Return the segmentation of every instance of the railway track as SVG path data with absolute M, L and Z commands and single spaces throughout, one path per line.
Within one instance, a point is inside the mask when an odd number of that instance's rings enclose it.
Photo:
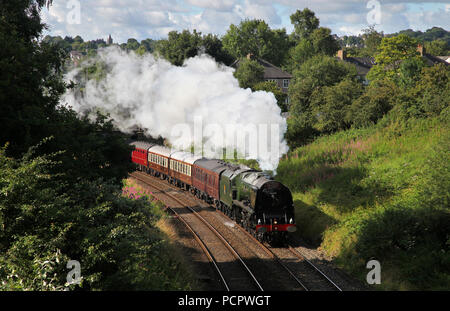
M 289 245 L 287 247 L 291 253 L 300 260 L 307 263 L 308 266 L 319 275 L 319 279 L 320 277 L 331 289 L 332 290 L 338 291 L 342 291 L 341 287 L 338 285 L 329 277 L 321 270 L 309 260 L 307 259 L 303 253 L 291 245 L 287 244 Z
M 333 291 L 342 291 L 342 289 L 329 277 L 310 261 L 298 250 L 291 245 L 286 245 L 286 247 L 276 248 L 261 242 L 239 225 L 235 225 L 236 229 L 240 232 L 255 245 L 265 252 L 266 258 L 270 258 L 274 262 L 281 268 L 290 280 L 292 289 L 295 289 L 308 291 L 312 290 Z M 186 195 L 183 191 L 161 180 L 155 178 L 144 173 L 137 172 L 132 175 L 134 177 L 136 173 L 142 178 L 146 178 L 150 183 L 159 185 L 153 188 L 160 190 L 164 188 L 172 195 L 178 195 L 177 201 L 179 204 L 188 205 L 182 201 L 191 201 L 193 208 L 189 208 L 192 212 L 198 214 L 194 209 L 196 207 L 211 208 L 210 205 L 190 195 Z M 223 216 L 223 222 L 230 219 L 224 214 L 214 208 L 212 209 Z M 208 227 L 212 227 L 204 218 L 200 216 Z M 212 229 L 220 235 L 215 228 Z
M 180 193 L 166 184 L 163 186 L 157 183 L 155 178 L 139 172 L 133 172 L 130 176 L 144 183 L 149 187 L 157 190 L 159 195 L 165 198 L 160 200 L 166 204 L 168 210 L 175 214 L 185 225 L 199 243 L 202 249 L 212 264 L 222 282 L 225 289 L 229 291 L 234 290 L 246 291 L 251 290 L 263 291 L 263 288 L 253 273 L 240 256 L 221 234 L 190 206 L 184 202 L 178 197 Z

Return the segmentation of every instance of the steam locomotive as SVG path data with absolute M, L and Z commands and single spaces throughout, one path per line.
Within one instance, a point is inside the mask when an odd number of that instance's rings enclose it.
M 134 148 L 131 156 L 132 162 L 136 164 L 138 170 L 142 171 L 165 180 L 174 185 L 188 191 L 198 198 L 214 206 L 255 236 L 261 240 L 272 241 L 286 238 L 287 233 L 296 231 L 292 196 L 289 189 L 266 174 L 243 165 L 236 165 L 217 159 L 208 159 L 185 152 L 172 150 L 166 147 L 139 141 L 130 143 Z

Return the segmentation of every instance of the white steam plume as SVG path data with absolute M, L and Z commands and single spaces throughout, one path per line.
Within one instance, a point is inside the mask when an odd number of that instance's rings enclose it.
M 265 170 L 276 170 L 281 155 L 288 151 L 288 147 L 283 137 L 287 127 L 285 119 L 281 116 L 281 112 L 272 93 L 260 91 L 254 93 L 249 89 L 242 89 L 233 75 L 233 69 L 216 63 L 212 57 L 202 55 L 187 59 L 182 67 L 174 66 L 162 59 L 155 59 L 150 53 L 140 57 L 133 52 L 126 52 L 114 47 L 110 47 L 99 51 L 96 61 L 106 65 L 106 75 L 103 79 L 87 81 L 82 95 L 70 89 L 61 100 L 63 104 L 67 103 L 76 111 L 81 114 L 96 110 L 108 112 L 121 130 L 126 131 L 133 127 L 139 126 L 146 129 L 148 134 L 154 137 L 160 136 L 167 139 L 174 147 L 185 149 L 194 144 L 198 146 L 198 129 L 202 130 L 200 136 L 208 146 L 222 152 L 222 148 L 227 148 L 227 153 L 235 147 L 240 155 L 258 160 L 261 168 Z M 84 65 L 75 69 L 66 75 L 66 79 L 75 81 Z M 246 146 L 235 145 L 243 131 L 247 133 Z

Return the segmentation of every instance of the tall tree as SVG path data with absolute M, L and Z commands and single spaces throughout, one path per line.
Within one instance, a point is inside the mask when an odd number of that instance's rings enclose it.
M 426 49 L 426 52 L 432 55 L 437 56 L 444 56 L 449 55 L 450 47 L 447 43 L 447 42 L 441 39 L 437 39 L 430 42 L 426 42 L 424 45 Z
M 181 66 L 185 59 L 196 56 L 198 54 L 201 41 L 201 33 L 194 30 L 191 34 L 189 30 L 184 30 L 180 33 L 173 31 L 169 32 L 167 40 L 163 40 L 159 41 L 156 50 L 167 60 L 173 64 L 177 66 Z
M 331 34 L 331 29 L 323 27 L 321 27 L 314 30 L 310 36 L 310 40 L 312 43 L 316 54 L 321 54 L 325 55 L 334 56 L 339 49 L 339 45 L 337 41 Z
M 385 37 L 382 41 L 375 56 L 376 65 L 372 67 L 367 76 L 367 78 L 371 81 L 387 78 L 392 79 L 397 79 L 402 61 L 409 59 L 416 59 L 417 61 L 421 61 L 421 57 L 417 50 L 418 40 L 402 34 L 397 36 L 389 38 Z
M 188 30 L 184 30 L 180 34 L 176 31 L 169 32 L 168 39 L 159 41 L 156 45 L 156 51 L 162 55 L 167 60 L 173 64 L 179 66 L 183 64 L 184 60 L 202 53 L 205 53 L 215 58 L 217 62 L 228 64 L 232 63 L 232 58 L 224 48 L 220 39 L 215 35 L 210 34 L 202 36 L 201 32 L 193 31 L 192 33 Z
M 277 30 L 271 30 L 267 23 L 262 20 L 243 20 L 238 26 L 231 24 L 227 32 L 223 37 L 222 40 L 224 48 L 235 58 L 242 58 L 249 54 L 253 54 L 255 56 L 266 60 L 280 67 L 288 51 L 289 43 L 285 29 Z
M 374 57 L 383 38 L 383 33 L 381 32 L 376 31 L 374 26 L 369 26 L 368 28 L 363 30 L 363 34 L 362 37 L 364 41 L 364 43 L 363 56 L 372 57 Z
M 237 69 L 234 73 L 234 75 L 238 80 L 241 88 L 252 88 L 256 84 L 263 81 L 264 71 L 264 67 L 255 60 L 247 59 L 245 58 L 241 60 Z
M 334 111 L 336 116 L 333 120 L 339 120 L 344 114 L 339 113 L 340 105 L 333 97 L 333 94 L 340 94 L 336 98 L 345 99 L 348 105 L 350 94 L 344 90 L 347 86 L 351 90 L 358 89 L 355 82 L 357 73 L 354 66 L 345 62 L 342 62 L 333 57 L 322 55 L 316 55 L 309 59 L 293 72 L 294 77 L 289 87 L 290 107 L 291 119 L 288 123 L 288 131 L 286 136 L 291 147 L 308 142 L 314 136 L 322 131 L 331 131 L 343 127 L 341 123 L 326 124 L 325 120 L 318 118 L 318 115 L 323 107 L 322 102 Z M 340 84 L 336 89 L 332 88 L 345 80 L 348 82 Z M 337 127 L 332 127 L 337 124 Z
M 315 13 L 308 8 L 303 9 L 305 10 L 298 10 L 293 14 L 290 17 L 291 22 L 294 26 L 294 31 L 292 35 L 294 40 L 297 42 L 303 38 L 309 38 L 313 31 L 319 27 L 319 19 L 315 15 Z
M 44 27 L 39 15 L 42 7 L 52 1 L 19 0 L 21 1 L 2 1 L 0 8 L 0 39 L 2 46 L 0 53 L 0 104 L 0 122 L 2 126 L 0 133 L 0 145 L 10 142 L 8 152 L 13 155 L 18 155 L 26 151 L 28 147 L 37 143 L 44 137 L 52 135 L 47 129 L 52 123 L 59 97 L 64 91 L 64 85 L 59 77 L 62 69 L 62 51 L 47 43 L 38 40 Z
M 311 41 L 304 38 L 299 41 L 299 43 L 290 49 L 287 59 L 283 68 L 287 71 L 291 73 L 296 69 L 297 69 L 305 62 L 315 54 L 315 50 L 313 45 Z

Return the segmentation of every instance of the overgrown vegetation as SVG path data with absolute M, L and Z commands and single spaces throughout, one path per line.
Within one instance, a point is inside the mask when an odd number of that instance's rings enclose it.
M 194 31 L 170 32 L 167 39 L 138 41 L 132 38 L 119 46 L 140 54 L 154 52 L 180 67 L 185 59 L 205 51 L 219 62 L 228 64 L 251 53 L 287 70 L 294 76 L 289 88 L 290 106 L 285 106 L 285 96 L 273 82 L 263 82 L 262 67 L 249 60 L 234 73 L 242 87 L 273 92 L 281 109 L 289 112 L 287 139 L 292 151 L 279 165 L 277 178 L 293 190 L 299 234 L 324 249 L 341 266 L 364 280 L 367 261 L 374 258 L 382 263 L 382 289 L 448 289 L 450 284 L 449 152 L 450 148 L 449 124 L 450 72 L 447 64 L 429 65 L 418 55 L 417 46 L 421 42 L 432 55 L 448 54 L 449 31 L 435 27 L 423 33 L 410 30 L 387 36 L 370 27 L 359 37 L 352 36 L 336 39 L 328 28 L 322 27 L 314 12 L 306 8 L 297 11 L 290 17 L 295 30 L 289 36 L 284 29 L 271 29 L 263 20 L 246 20 L 237 25 L 231 25 L 223 38 Z M 40 11 L 50 0 L 2 1 L 0 8 L 0 40 L 3 44 L 0 54 L 0 189 L 0 290 L 60 290 L 65 288 L 88 290 L 184 290 L 196 288 L 192 278 L 157 225 L 162 215 L 160 207 L 147 196 L 132 199 L 121 196 L 122 181 L 130 170 L 130 149 L 107 117 L 99 113 L 94 121 L 78 117 L 71 108 L 59 105 L 60 98 L 67 87 L 61 77 L 68 51 L 77 50 L 90 57 L 107 44 L 102 40 L 84 42 L 81 37 L 48 37 L 40 40 L 45 25 L 40 21 Z M 373 57 L 376 62 L 364 81 L 351 64 L 337 60 L 335 55 L 340 46 L 348 46 L 348 56 Z M 79 260 L 83 278 L 80 285 L 66 284 L 68 260 Z M 94 63 L 82 73 L 89 79 L 103 79 L 104 64 Z M 255 160 L 235 161 L 258 168 Z
M 277 178 L 293 190 L 299 235 L 318 245 L 330 255 L 336 258 L 337 263 L 364 281 L 367 273 L 366 264 L 370 259 L 378 259 L 382 266 L 382 282 L 379 287 L 385 289 L 448 289 L 450 278 L 449 262 L 450 232 L 449 190 L 450 170 L 448 159 L 450 147 L 450 132 L 448 126 L 448 115 L 434 118 L 411 120 L 407 122 L 383 120 L 382 124 L 366 128 L 349 130 L 320 138 L 308 145 L 298 148 L 290 153 L 289 158 L 280 163 Z
M 0 119 L 2 126 L 0 133 L 0 290 L 190 290 L 191 286 L 179 261 L 172 257 L 166 236 L 156 226 L 162 215 L 161 208 L 145 199 L 132 200 L 122 196 L 122 181 L 131 169 L 129 158 L 131 148 L 127 145 L 125 137 L 115 129 L 108 117 L 98 114 L 94 121 L 79 117 L 71 108 L 59 105 L 60 97 L 67 87 L 62 80 L 63 53 L 55 47 L 38 40 L 43 29 L 39 14 L 42 7 L 52 1 L 36 0 L 23 0 L 13 2 L 3 1 L 0 7 L 0 39 L 3 45 L 0 54 L 0 64 L 2 68 L 0 75 Z M 81 284 L 67 284 L 67 276 L 70 271 L 66 266 L 70 260 L 77 260 L 81 266 Z

